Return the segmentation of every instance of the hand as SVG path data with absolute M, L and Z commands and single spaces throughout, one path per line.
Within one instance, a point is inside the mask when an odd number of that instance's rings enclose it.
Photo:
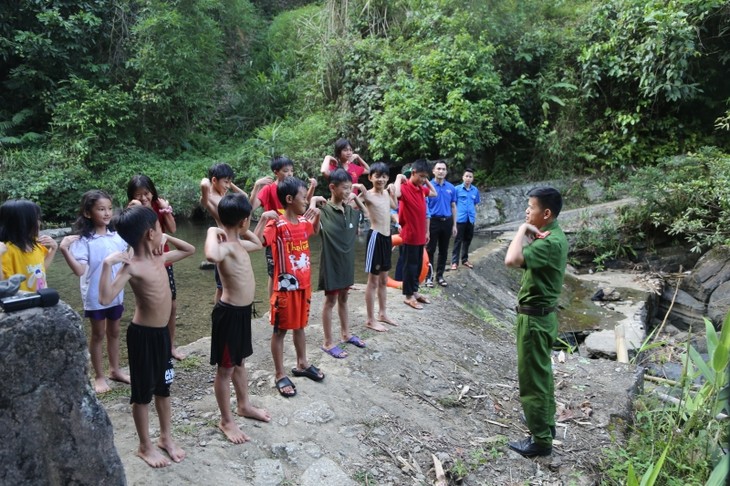
M 164 209 L 168 207 L 169 207 L 169 203 L 165 200 L 161 198 L 158 198 L 157 201 L 160 208 L 160 209 Z
M 167 234 L 163 233 L 160 245 L 156 248 L 153 250 L 153 254 L 159 256 L 163 254 L 164 252 L 164 248 L 168 238 Z
M 408 180 L 406 176 L 403 174 L 398 174 L 396 177 L 396 181 L 398 180 L 402 180 L 400 181 L 404 182 Z
M 273 210 L 269 210 L 271 211 L 266 211 L 261 214 L 260 219 L 262 222 L 266 220 L 273 219 L 278 219 L 279 215 L 278 211 Z
M 108 255 L 104 260 L 104 264 L 112 266 L 121 263 L 126 264 L 130 264 L 132 256 L 131 248 L 130 246 L 130 251 L 124 252 L 115 252 Z
M 259 186 L 260 187 L 268 185 L 274 182 L 273 178 L 270 176 L 266 176 L 264 177 L 259 179 L 255 182 L 255 186 Z
M 79 240 L 80 236 L 78 235 L 69 235 L 65 237 L 64 237 L 60 244 L 59 250 L 64 251 L 68 250 L 73 243 Z
M 427 231 L 425 236 L 426 236 L 425 240 L 427 244 L 430 240 L 430 233 L 431 232 Z
M 352 189 L 356 189 L 360 192 L 363 193 L 367 191 L 366 187 L 362 184 L 360 183 L 354 183 L 356 184 L 352 184 Z
M 40 235 L 38 239 L 38 242 L 49 249 L 54 251 L 58 248 L 58 244 L 57 243 L 54 239 L 47 235 Z
M 309 188 L 312 189 L 316 188 L 317 186 L 317 180 L 314 178 L 309 178 Z
M 386 188 L 387 192 L 392 195 L 395 195 L 395 188 L 394 184 L 390 183 Z
M 326 204 L 327 202 L 326 198 L 322 196 L 313 196 L 310 201 L 310 208 L 315 207 L 320 204 Z
M 206 177 L 204 177 L 203 179 L 202 177 L 200 184 L 201 188 L 205 187 L 206 188 L 210 189 L 211 185 L 211 184 L 210 180 Z
M 133 199 L 129 201 L 127 208 L 133 207 L 136 206 L 140 206 L 142 205 L 141 201 L 140 201 L 136 199 Z
M 208 231 L 209 234 L 215 234 L 219 243 L 222 243 L 227 242 L 227 236 L 224 230 L 220 228 L 216 227 L 210 227 Z
M 310 207 L 303 215 L 305 219 L 311 220 L 319 216 L 320 212 L 319 208 L 314 207 Z
M 452 237 L 456 237 L 457 235 L 457 226 L 453 226 L 452 229 Z

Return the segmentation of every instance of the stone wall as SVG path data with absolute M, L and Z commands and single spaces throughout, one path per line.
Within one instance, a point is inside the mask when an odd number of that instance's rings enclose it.
M 111 422 L 91 389 L 88 374 L 88 352 L 80 317 L 66 304 L 62 302 L 53 307 L 29 309 L 10 313 L 0 312 L 0 434 L 0 484 L 109 485 L 125 485 L 126 481 L 121 461 L 114 446 Z

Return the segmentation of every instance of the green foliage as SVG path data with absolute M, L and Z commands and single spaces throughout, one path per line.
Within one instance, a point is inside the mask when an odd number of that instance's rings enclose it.
M 638 170 L 626 185 L 631 195 L 637 197 L 638 203 L 625 210 L 623 217 L 625 233 L 647 230 L 638 226 L 646 221 L 655 227 L 664 230 L 670 235 L 682 239 L 691 245 L 692 251 L 699 252 L 716 245 L 730 243 L 730 231 L 725 223 L 730 216 L 730 200 L 728 189 L 730 182 L 730 156 L 712 148 L 703 148 L 697 153 L 663 159 L 656 167 L 649 167 Z
M 639 239 L 641 235 L 631 233 L 632 240 L 622 232 L 614 219 L 609 217 L 596 218 L 590 214 L 583 214 L 581 220 L 581 224 L 571 244 L 571 254 L 576 256 L 587 255 L 591 257 L 597 271 L 605 270 L 607 263 L 612 260 L 631 258 L 636 256 L 630 243 Z
M 711 322 L 705 318 L 708 357 L 705 361 L 689 343 L 684 359 L 684 367 L 678 392 L 680 399 L 674 404 L 668 405 L 658 402 L 650 396 L 641 397 L 637 402 L 638 411 L 633 428 L 633 432 L 626 445 L 604 450 L 605 477 L 613 484 L 671 485 L 702 484 L 720 484 L 727 471 L 728 457 L 723 450 L 728 441 L 728 430 L 717 417 L 718 412 L 727 411 L 728 370 L 730 347 L 730 314 L 725 320 L 719 337 Z M 699 390 L 695 391 L 694 384 L 700 376 L 703 380 Z M 640 481 L 635 471 L 645 471 Z

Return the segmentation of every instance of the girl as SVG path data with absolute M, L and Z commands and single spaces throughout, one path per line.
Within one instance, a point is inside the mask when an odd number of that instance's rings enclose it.
M 20 199 L 16 200 L 11 199 L 5 202 L 0 208 L 0 255 L 2 262 L 2 278 L 6 279 L 15 274 L 22 274 L 26 279 L 21 283 L 20 290 L 33 292 L 47 287 L 46 270 L 51 264 L 58 247 L 57 243 L 48 235 L 39 235 L 41 212 L 40 206 L 30 201 Z
M 94 389 L 98 395 L 111 390 L 104 375 L 102 348 L 105 335 L 107 339 L 107 350 L 110 366 L 110 379 L 125 383 L 130 383 L 129 376 L 121 372 L 119 365 L 120 321 L 123 311 L 123 292 L 108 306 L 104 306 L 99 303 L 99 285 L 103 260 L 111 253 L 127 250 L 127 245 L 117 233 L 108 229 L 113 213 L 112 198 L 105 192 L 100 190 L 90 190 L 82 196 L 79 215 L 73 227 L 75 234 L 67 236 L 61 241 L 60 250 L 71 269 L 80 279 L 80 287 L 84 310 L 84 315 L 90 319 L 91 333 L 89 348 L 95 375 Z M 121 268 L 118 264 L 113 269 L 114 275 Z
M 347 139 L 342 138 L 336 141 L 334 148 L 335 156 L 325 156 L 321 168 L 321 172 L 325 179 L 329 178 L 330 173 L 339 167 L 342 167 L 351 176 L 353 185 L 357 183 L 360 176 L 369 174 L 370 169 L 367 163 L 357 154 L 355 154 L 350 143 Z M 353 194 L 357 195 L 357 191 L 353 189 Z
M 129 202 L 128 207 L 135 205 L 140 205 L 152 208 L 157 214 L 163 232 L 171 234 L 176 232 L 176 223 L 173 214 L 172 208 L 167 201 L 159 197 L 155 185 L 148 176 L 139 174 L 132 177 L 128 183 L 127 192 Z M 172 263 L 166 263 L 166 269 L 168 274 L 170 287 L 172 294 L 172 304 L 171 313 L 168 322 L 168 327 L 170 335 L 171 347 L 171 352 L 173 357 L 178 360 L 184 359 L 185 355 L 177 350 L 175 346 L 176 316 L 176 288 Z M 163 250 L 166 252 L 170 250 L 166 244 Z

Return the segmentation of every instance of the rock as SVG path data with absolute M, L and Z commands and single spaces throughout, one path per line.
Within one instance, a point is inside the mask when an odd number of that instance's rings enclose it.
M 302 486 L 320 486 L 324 485 L 353 486 L 358 485 L 332 460 L 326 457 L 318 460 L 311 464 L 306 470 L 302 476 L 299 484 Z
M 283 467 L 280 461 L 272 459 L 259 459 L 254 462 L 254 473 L 253 486 L 276 486 L 282 483 L 285 478 Z
M 693 297 L 688 293 L 680 289 L 674 297 L 675 288 L 667 287 L 662 294 L 658 311 L 658 317 L 662 318 L 668 310 L 673 298 L 675 299 L 669 319 L 677 328 L 685 330 L 694 327 L 699 326 L 704 330 L 704 322 L 703 318 L 706 309 L 704 304 Z
M 3 385 L 0 394 L 0 424 L 5 440 L 0 441 L 0 458 L 3 468 L 0 478 L 1 484 L 79 484 L 124 485 L 126 480 L 122 464 L 114 444 L 111 422 L 91 389 L 88 378 L 88 357 L 86 341 L 79 316 L 64 302 L 51 307 L 29 309 L 6 314 L 0 312 L 0 381 Z
M 730 280 L 730 247 L 726 246 L 722 246 L 711 250 L 702 256 L 688 276 L 684 279 L 680 285 L 680 289 L 685 291 L 694 298 L 703 303 L 707 303 L 711 295 L 721 284 Z
M 730 281 L 728 281 L 723 283 L 715 289 L 711 296 L 707 305 L 707 309 L 706 316 L 717 326 L 721 325 L 730 311 Z

